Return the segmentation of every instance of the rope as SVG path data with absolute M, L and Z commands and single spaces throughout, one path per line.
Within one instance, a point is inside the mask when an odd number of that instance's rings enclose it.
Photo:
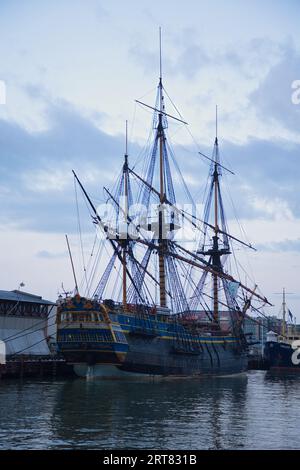
M 28 330 L 29 330 L 34 327 L 32 327 L 29 327 L 24 329 L 19 331 L 19 332 L 9 336 L 2 341 L 4 341 L 16 339 L 20 338 L 18 337 L 26 336 L 26 334 L 24 335 L 21 334 Z M 48 313 L 46 318 L 37 322 L 34 326 L 35 328 L 38 324 L 42 323 L 45 323 L 45 320 L 49 320 L 54 314 L 50 316 L 50 314 L 55 305 L 52 305 L 50 310 Z M 37 332 L 40 328 L 36 330 Z M 30 334 L 29 332 L 28 334 Z M 22 336 L 19 336 L 20 335 Z
M 75 177 L 74 178 L 75 195 L 76 203 L 77 220 L 78 224 L 79 236 L 80 241 L 81 253 L 82 260 L 84 273 L 87 289 L 88 291 L 88 285 L 86 269 L 85 262 L 83 247 L 82 236 L 80 218 L 79 207 L 78 200 L 77 187 Z
M 48 338 L 50 338 L 53 336 L 49 335 L 48 337 L 44 338 L 33 344 L 19 351 L 18 351 L 8 357 L 12 358 L 18 355 L 27 350 L 32 348 L 38 344 L 39 344 L 45 341 L 47 342 Z

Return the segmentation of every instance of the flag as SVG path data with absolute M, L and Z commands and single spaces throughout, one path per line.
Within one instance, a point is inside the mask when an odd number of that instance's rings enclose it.
M 228 281 L 227 284 L 229 293 L 232 299 L 234 299 L 236 298 L 239 286 L 240 285 L 239 282 L 232 281 Z
M 290 310 L 288 308 L 288 313 L 291 320 L 292 323 L 293 321 L 293 316 Z

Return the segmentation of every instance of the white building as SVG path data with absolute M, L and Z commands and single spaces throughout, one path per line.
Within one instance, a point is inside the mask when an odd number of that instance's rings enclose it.
M 55 342 L 55 330 L 56 304 L 46 300 L 39 296 L 17 290 L 11 291 L 6 291 L 0 290 L 0 340 L 4 341 L 6 346 L 6 353 L 7 357 L 24 356 L 46 356 L 50 354 L 49 346 L 49 342 Z

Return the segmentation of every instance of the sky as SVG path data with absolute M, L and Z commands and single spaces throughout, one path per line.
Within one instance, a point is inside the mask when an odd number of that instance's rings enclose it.
M 270 0 L 246 2 L 239 0 L 138 1 L 60 0 L 0 0 L 0 83 L 5 84 L 6 100 L 0 107 L 0 229 L 1 289 L 15 289 L 24 281 L 24 289 L 54 300 L 63 282 L 66 289 L 72 288 L 73 284 L 64 235 L 69 234 L 77 269 L 80 270 L 80 252 L 72 168 L 77 172 L 96 202 L 104 202 L 103 185 L 113 187 L 124 153 L 125 120 L 129 121 L 129 155 L 133 162 L 140 161 L 151 124 L 151 114 L 136 104 L 136 98 L 153 106 L 159 75 L 159 51 L 158 30 L 162 27 L 162 69 L 165 88 L 187 122 L 188 132 L 184 126 L 170 124 L 169 133 L 178 162 L 195 199 L 203 195 L 209 164 L 197 154 L 198 150 L 211 155 L 215 132 L 215 106 L 218 105 L 218 134 L 223 163 L 235 172 L 235 176 L 224 174 L 225 201 L 230 207 L 234 201 L 235 211 L 229 209 L 229 226 L 233 234 L 241 237 L 240 223 L 247 238 L 259 251 L 240 254 L 262 290 L 275 306 L 267 313 L 279 315 L 282 287 L 289 292 L 288 305 L 300 323 L 300 189 L 300 105 L 292 102 L 292 84 L 300 78 L 299 0 Z M 87 217 L 82 226 L 87 245 L 92 237 L 94 228 Z M 177 114 L 171 102 L 165 99 L 169 112 Z

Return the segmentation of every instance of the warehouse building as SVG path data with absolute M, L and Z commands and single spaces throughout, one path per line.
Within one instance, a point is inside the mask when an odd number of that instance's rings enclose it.
M 8 291 L 0 290 L 0 340 L 4 341 L 6 348 L 6 354 L 7 358 L 14 358 L 19 356 L 26 357 L 39 357 L 48 356 L 52 353 L 49 348 L 49 344 L 54 341 L 56 307 L 55 303 L 48 301 L 39 296 L 31 294 L 18 290 Z

